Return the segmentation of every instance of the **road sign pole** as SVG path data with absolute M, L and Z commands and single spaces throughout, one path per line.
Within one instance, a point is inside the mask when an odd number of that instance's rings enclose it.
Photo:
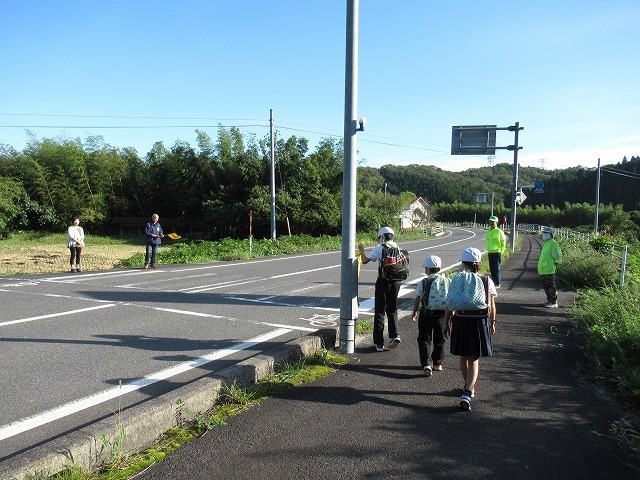
M 599 219 L 600 185 L 601 176 L 600 165 L 600 158 L 598 158 L 597 170 L 596 185 L 595 211 L 594 224 L 594 231 L 597 235 L 599 227 Z
M 510 240 L 512 253 L 515 249 L 516 229 L 516 218 L 518 183 L 518 153 L 519 147 L 518 142 L 520 126 L 519 127 L 519 122 L 516 122 L 514 127 L 509 127 L 514 129 L 515 133 L 514 150 L 514 164 L 513 169 L 512 192 L 512 200 L 511 204 L 512 208 L 511 223 L 511 236 Z

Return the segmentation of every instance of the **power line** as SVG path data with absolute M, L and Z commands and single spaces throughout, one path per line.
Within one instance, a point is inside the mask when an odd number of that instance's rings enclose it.
M 128 126 L 88 125 L 84 126 L 72 125 L 3 125 L 2 128 L 40 128 L 77 129 L 148 129 L 171 128 L 234 128 L 257 127 L 269 127 L 269 125 L 252 124 L 242 125 L 167 125 L 145 126 Z
M 154 116 L 135 116 L 113 115 L 91 115 L 69 114 L 49 114 L 27 113 L 4 113 L 0 112 L 0 115 L 11 116 L 21 116 L 44 117 L 50 118 L 51 117 L 80 118 L 102 118 L 125 119 L 149 119 L 172 120 L 204 120 L 224 122 L 259 122 L 264 120 L 262 119 L 245 119 L 223 118 L 223 119 L 208 117 L 176 117 Z
M 613 169 L 602 167 L 601 166 L 601 171 L 605 171 L 605 172 L 621 176 L 640 180 L 640 175 L 629 172 L 621 173 L 621 171 Z

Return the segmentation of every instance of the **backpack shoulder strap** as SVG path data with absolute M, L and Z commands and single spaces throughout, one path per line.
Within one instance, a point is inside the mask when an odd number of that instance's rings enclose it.
M 485 291 L 485 295 L 486 303 L 488 306 L 490 304 L 489 299 L 489 293 L 488 282 L 489 276 L 487 275 L 482 275 L 481 277 Z
M 428 300 L 430 292 L 431 287 L 435 279 L 434 277 L 427 277 L 422 280 L 423 289 L 421 298 L 421 302 L 422 306 L 426 309 L 428 309 Z

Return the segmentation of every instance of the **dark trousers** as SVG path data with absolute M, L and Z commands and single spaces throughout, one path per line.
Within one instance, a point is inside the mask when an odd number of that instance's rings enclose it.
M 69 247 L 70 251 L 70 264 L 73 268 L 74 264 L 79 266 L 81 261 L 81 252 L 82 248 L 81 247 L 71 246 L 73 247 Z
M 557 291 L 555 279 L 555 274 L 551 274 L 549 275 L 541 275 L 542 279 L 543 288 L 547 297 L 548 302 L 553 303 L 557 303 Z
M 155 265 L 157 260 L 157 251 L 158 245 L 154 243 L 148 243 L 146 247 L 145 264 L 146 265 Z M 151 256 L 151 262 L 149 262 L 150 258 Z
M 418 321 L 418 338 L 417 338 L 421 367 L 429 366 L 433 367 L 434 364 L 442 364 L 445 356 L 444 349 L 445 339 L 443 333 L 443 314 L 432 315 L 426 314 L 420 314 Z
M 490 272 L 492 280 L 496 286 L 500 286 L 501 282 L 501 252 L 495 253 L 489 253 L 488 255 Z
M 379 277 L 376 282 L 375 289 L 375 298 L 373 340 L 376 345 L 384 345 L 384 324 L 385 312 L 388 320 L 388 330 L 389 338 L 393 339 L 398 336 L 397 325 L 398 316 L 397 311 L 397 299 L 401 283 L 400 281 L 388 281 Z

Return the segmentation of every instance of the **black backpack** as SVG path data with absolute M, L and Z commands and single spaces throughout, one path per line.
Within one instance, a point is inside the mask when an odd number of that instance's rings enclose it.
M 409 273 L 409 255 L 408 251 L 399 249 L 398 247 L 393 247 L 383 244 L 382 247 L 382 258 L 379 270 L 379 276 L 389 281 L 398 281 L 407 280 Z

